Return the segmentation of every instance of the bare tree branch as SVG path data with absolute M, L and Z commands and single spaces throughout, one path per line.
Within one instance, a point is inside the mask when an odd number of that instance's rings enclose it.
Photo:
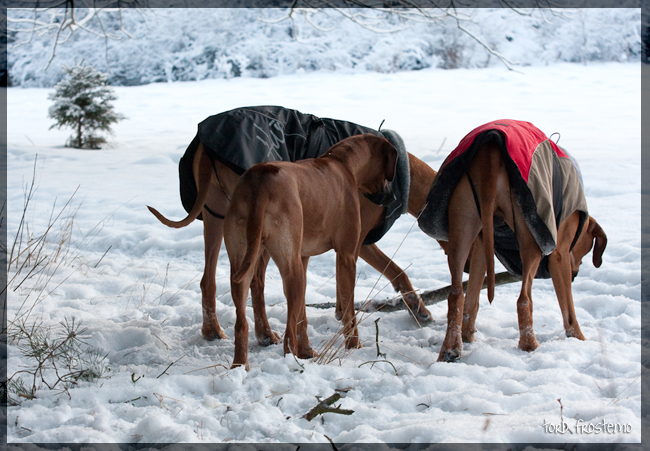
M 385 300 L 375 300 L 363 303 L 359 302 L 355 303 L 355 310 L 359 310 L 363 309 L 367 312 L 373 312 L 377 311 L 386 312 L 392 312 L 402 310 L 407 310 L 408 306 L 402 301 L 401 295 L 394 298 Z M 438 289 L 424 291 L 421 295 L 422 300 L 425 305 L 433 305 L 447 300 L 452 286 L 446 286 Z M 496 273 L 495 286 L 521 281 L 521 277 L 513 275 L 507 272 Z M 335 307 L 335 303 L 319 303 L 317 304 L 307 304 L 308 307 L 322 309 L 329 309 Z M 463 284 L 463 290 L 466 291 L 467 287 L 467 280 Z M 487 287 L 487 282 L 484 281 L 482 289 Z
M 378 34 L 396 33 L 410 28 L 413 23 L 423 23 L 442 24 L 444 20 L 452 19 L 456 21 L 458 29 L 480 44 L 488 53 L 498 58 L 510 70 L 515 63 L 509 60 L 469 30 L 463 23 L 472 23 L 470 14 L 459 13 L 453 5 L 447 8 L 422 8 L 417 1 L 405 0 L 399 0 L 384 3 L 391 5 L 385 7 L 373 6 L 361 1 L 347 0 L 343 2 L 349 6 L 345 8 L 339 6 L 340 2 L 318 2 L 319 8 L 296 8 L 296 0 L 292 5 L 280 18 L 271 20 L 259 19 L 267 23 L 279 23 L 287 19 L 291 21 L 293 38 L 302 43 L 302 41 L 296 27 L 296 16 L 300 15 L 314 28 L 320 31 L 330 31 L 315 25 L 311 18 L 316 14 L 333 11 L 361 27 Z M 397 19 L 398 25 L 391 25 L 389 18 Z M 305 6 L 310 6 L 309 2 L 305 2 Z
M 299 15 L 314 29 L 325 32 L 332 31 L 316 24 L 313 19 L 316 14 L 328 14 L 331 10 L 363 28 L 376 33 L 396 33 L 409 28 L 415 23 L 429 23 L 441 26 L 446 19 L 455 21 L 457 29 L 477 43 L 489 54 L 501 61 L 507 69 L 512 70 L 518 63 L 510 60 L 468 27 L 473 24 L 472 15 L 474 9 L 460 10 L 472 6 L 459 1 L 452 1 L 441 7 L 434 1 L 408 0 L 387 0 L 380 2 L 369 0 L 303 0 L 298 6 L 298 1 L 294 0 L 291 6 L 283 12 L 281 17 L 272 19 L 259 19 L 265 23 L 276 24 L 288 19 L 291 23 L 293 38 L 299 42 L 303 42 L 299 34 L 296 22 Z M 541 14 L 543 20 L 548 22 L 545 13 L 563 17 L 565 13 L 553 10 L 554 0 L 539 0 L 533 3 L 534 7 L 522 8 L 517 5 L 517 0 L 500 0 L 501 4 L 520 15 L 530 16 L 537 12 Z
M 463 27 L 461 21 L 457 19 L 457 28 L 466 34 L 473 39 L 480 45 L 490 54 L 495 56 L 510 70 L 514 70 L 511 66 L 518 64 L 511 61 L 503 55 L 498 52 L 491 47 L 467 29 Z
M 17 47 L 31 43 L 34 37 L 53 34 L 51 55 L 43 70 L 47 70 L 56 56 L 58 47 L 68 42 L 75 33 L 84 32 L 97 36 L 105 40 L 105 52 L 108 65 L 108 40 L 119 40 L 125 37 L 132 38 L 133 36 L 124 26 L 122 19 L 123 7 L 95 7 L 95 2 L 91 0 L 63 0 L 43 8 L 36 7 L 32 9 L 20 8 L 12 9 L 12 13 L 7 15 L 7 31 L 11 33 L 27 33 L 29 37 L 12 45 Z M 116 32 L 111 32 L 104 26 L 103 17 L 115 13 L 119 13 L 119 27 Z M 24 12 L 33 13 L 32 17 L 28 17 Z

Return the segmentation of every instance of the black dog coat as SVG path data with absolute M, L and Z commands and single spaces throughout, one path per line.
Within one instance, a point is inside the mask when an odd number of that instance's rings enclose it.
M 408 157 L 403 142 L 397 133 L 387 130 L 381 132 L 346 121 L 324 118 L 277 106 L 257 106 L 238 108 L 209 117 L 198 125 L 198 132 L 179 162 L 180 190 L 182 204 L 186 211 L 190 211 L 197 197 L 197 189 L 192 170 L 192 162 L 199 143 L 202 143 L 209 157 L 222 163 L 240 175 L 256 163 L 274 161 L 286 161 L 291 162 L 320 156 L 335 144 L 345 138 L 358 134 L 369 133 L 387 138 L 398 150 L 397 174 L 391 185 L 396 198 L 386 209 L 386 215 L 383 224 L 371 231 L 364 240 L 364 244 L 371 244 L 377 241 L 387 232 L 398 217 L 407 211 L 410 180 Z

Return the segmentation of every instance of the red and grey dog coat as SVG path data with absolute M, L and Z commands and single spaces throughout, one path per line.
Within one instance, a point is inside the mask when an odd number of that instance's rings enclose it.
M 448 204 L 455 187 L 467 170 L 474 155 L 481 146 L 491 141 L 496 143 L 502 151 L 511 187 L 528 226 L 545 257 L 556 248 L 557 231 L 560 224 L 575 211 L 579 211 L 581 220 L 574 243 L 577 239 L 584 223 L 589 216 L 578 165 L 568 154 L 531 123 L 513 120 L 497 120 L 478 127 L 465 136 L 453 152 L 444 161 L 428 195 L 427 203 L 418 220 L 420 228 L 431 237 L 443 241 L 448 240 Z M 507 270 L 514 274 L 521 275 L 521 262 L 515 233 L 505 224 L 495 225 L 495 253 Z M 540 278 L 548 278 L 547 259 L 543 258 L 536 276 Z

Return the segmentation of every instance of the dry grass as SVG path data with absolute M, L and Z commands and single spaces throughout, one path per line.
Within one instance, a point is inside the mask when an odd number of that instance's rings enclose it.
M 106 356 L 85 343 L 86 328 L 73 317 L 52 325 L 46 324 L 34 314 L 38 306 L 76 272 L 89 266 L 82 256 L 82 252 L 103 227 L 102 221 L 79 240 L 74 241 L 75 219 L 82 203 L 75 203 L 76 190 L 58 210 L 56 199 L 43 232 L 34 232 L 26 218 L 33 213 L 32 205 L 36 190 L 36 158 L 31 182 L 25 186 L 22 215 L 11 244 L 0 249 L 7 261 L 7 282 L 0 293 L 4 303 L 3 315 L 7 315 L 8 292 L 17 293 L 17 308 L 12 313 L 12 318 L 3 317 L 4 334 L 29 363 L 27 367 L 12 374 L 0 388 L 3 401 L 13 404 L 18 404 L 17 400 L 10 398 L 9 393 L 15 394 L 20 398 L 33 399 L 39 389 L 46 388 L 70 395 L 69 389 L 80 381 L 90 381 L 103 377 L 110 369 L 104 364 Z M 4 226 L 5 209 L 3 206 L 1 222 Z
M 82 203 L 75 200 L 78 191 L 78 187 L 61 207 L 57 207 L 57 200 L 54 201 L 48 221 L 43 230 L 37 232 L 32 228 L 27 220 L 28 215 L 35 215 L 32 205 L 37 188 L 35 184 L 36 176 L 37 156 L 34 163 L 34 171 L 31 182 L 25 186 L 24 200 L 21 218 L 10 245 L 0 249 L 7 257 L 7 269 L 8 281 L 0 293 L 6 304 L 7 290 L 18 293 L 21 300 L 13 318 L 8 321 L 9 328 L 18 321 L 28 319 L 36 308 L 77 271 L 91 268 L 88 262 L 83 258 L 82 253 L 102 229 L 106 220 L 101 221 L 88 232 L 79 238 L 74 239 L 75 220 Z M 60 275 L 63 270 L 70 271 L 65 276 Z
M 355 349 L 345 349 L 345 342 L 347 337 L 344 333 L 342 324 L 340 324 L 331 338 L 323 343 L 316 351 L 319 355 L 314 359 L 314 363 L 326 365 L 338 361 L 340 365 L 354 353 Z M 375 291 L 381 280 L 382 274 L 380 274 L 367 296 L 355 312 L 357 327 L 373 315 L 374 309 L 370 308 L 374 301 L 376 296 L 382 292 L 391 282 L 387 283 L 371 297 Z M 384 357 L 380 361 L 390 363 L 397 375 L 398 371 L 390 361 L 386 360 L 385 354 L 379 353 L 379 329 L 377 324 L 378 318 L 375 322 L 376 330 L 376 338 L 375 340 L 378 352 L 378 357 Z M 417 222 L 417 217 L 393 254 L 391 261 L 402 246 Z M 416 317 L 406 303 L 402 300 L 411 315 L 416 321 L 418 327 L 424 339 L 424 331 L 421 324 L 417 321 Z M 360 365 L 378 363 L 379 361 L 368 361 Z M 434 362 L 433 354 L 431 354 Z

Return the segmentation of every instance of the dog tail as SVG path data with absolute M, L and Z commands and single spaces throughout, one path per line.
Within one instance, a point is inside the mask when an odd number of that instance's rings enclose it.
M 161 222 L 165 225 L 172 228 L 181 228 L 187 226 L 196 219 L 200 215 L 207 200 L 212 174 L 211 165 L 205 164 L 201 164 L 199 167 L 197 194 L 197 198 L 191 210 L 188 214 L 187 217 L 180 221 L 173 221 L 168 219 L 154 208 L 150 206 L 146 206 L 152 214 Z
M 591 217 L 588 218 L 589 224 L 589 231 L 593 237 L 595 243 L 593 249 L 593 263 L 596 268 L 599 268 L 602 264 L 602 256 L 606 247 L 607 243 L 607 237 L 605 233 L 599 224 Z
M 256 263 L 258 255 L 260 251 L 262 239 L 263 225 L 266 207 L 268 203 L 268 197 L 261 195 L 253 198 L 252 205 L 250 209 L 246 231 L 246 238 L 247 248 L 242 262 L 238 269 L 231 275 L 231 282 L 241 282 L 253 267 Z
M 480 184 L 481 188 L 480 197 L 482 230 L 482 234 L 484 246 L 487 275 L 487 285 L 488 299 L 490 303 L 494 300 L 495 279 L 494 252 L 494 230 L 493 217 L 494 207 L 496 200 L 497 178 L 502 161 L 500 150 L 496 147 L 490 146 L 480 153 L 480 158 L 479 162 L 481 169 Z

